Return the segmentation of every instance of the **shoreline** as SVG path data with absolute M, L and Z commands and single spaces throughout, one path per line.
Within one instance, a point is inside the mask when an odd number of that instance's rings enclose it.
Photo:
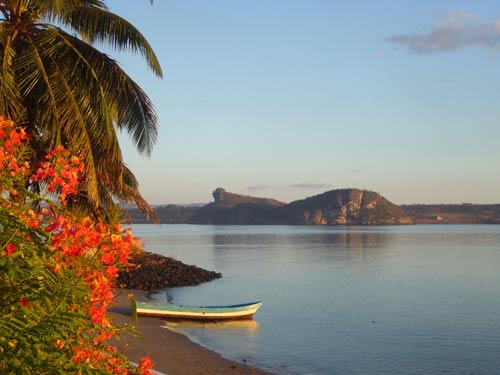
M 225 358 L 218 353 L 193 342 L 186 336 L 166 328 L 161 318 L 147 317 L 139 317 L 135 323 L 131 317 L 130 303 L 127 299 L 128 294 L 133 294 L 136 300 L 144 300 L 143 290 L 123 289 L 117 289 L 113 307 L 109 308 L 109 314 L 115 323 L 122 325 L 132 325 L 140 336 L 136 336 L 129 332 L 122 332 L 119 339 L 112 343 L 118 346 L 120 351 L 127 356 L 130 361 L 138 363 L 143 356 L 149 356 L 154 364 L 153 369 L 167 375 L 272 375 L 272 373 L 235 361 Z

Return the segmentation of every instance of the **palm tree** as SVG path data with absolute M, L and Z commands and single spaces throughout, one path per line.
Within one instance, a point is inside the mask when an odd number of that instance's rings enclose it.
M 139 193 L 137 179 L 124 163 L 117 137 L 117 130 L 124 131 L 132 138 L 138 151 L 149 156 L 157 137 L 157 118 L 152 103 L 145 93 L 120 67 L 116 61 L 96 48 L 95 44 L 108 45 L 116 50 L 126 50 L 142 55 L 152 72 L 161 78 L 162 73 L 160 65 L 151 47 L 141 33 L 126 20 L 109 11 L 103 0 L 0 0 L 0 11 L 4 18 L 0 20 L 0 113 L 25 126 L 30 136 L 35 161 L 48 149 L 60 145 L 81 156 L 86 164 L 85 180 L 80 201 L 92 209 L 113 207 L 116 199 L 135 204 L 147 214 L 153 214 L 152 210 Z

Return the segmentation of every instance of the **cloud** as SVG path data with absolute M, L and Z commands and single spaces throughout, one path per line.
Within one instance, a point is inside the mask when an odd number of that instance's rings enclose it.
M 246 190 L 253 191 L 257 191 L 269 189 L 272 187 L 268 185 L 256 185 L 254 186 L 250 186 L 246 187 Z
M 387 50 L 381 50 L 377 52 L 377 56 L 381 58 L 382 58 L 386 57 L 389 53 L 389 51 Z
M 333 186 L 329 184 L 317 183 L 296 183 L 298 184 L 294 184 L 290 185 L 290 188 L 307 189 L 312 189 L 327 188 Z
M 329 184 L 319 183 L 296 183 L 298 184 L 287 185 L 289 186 L 281 185 L 255 185 L 246 187 L 245 190 L 252 191 L 259 191 L 273 189 L 291 189 L 289 188 L 298 189 L 316 189 L 329 188 L 333 186 Z
M 471 14 L 465 11 L 455 11 L 447 20 L 440 22 L 434 24 L 429 32 L 417 32 L 410 34 L 395 34 L 388 37 L 385 40 L 391 43 L 399 45 L 406 48 L 409 52 L 417 54 L 425 54 L 440 53 L 458 50 L 467 47 L 476 47 L 494 50 L 500 49 L 500 18 L 490 22 L 481 22 Z

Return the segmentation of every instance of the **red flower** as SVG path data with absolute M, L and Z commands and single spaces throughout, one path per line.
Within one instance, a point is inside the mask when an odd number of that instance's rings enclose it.
M 115 261 L 115 256 L 113 253 L 109 252 L 104 252 L 106 253 L 102 254 L 102 258 L 101 259 L 104 264 L 107 265 L 113 264 Z
M 16 245 L 13 243 L 8 243 L 5 247 L 7 255 L 8 256 L 12 255 L 13 253 L 17 251 Z
M 73 342 L 72 336 L 67 341 L 64 334 L 46 338 L 53 349 L 72 351 L 72 362 L 90 368 L 96 372 L 117 375 L 126 375 L 130 366 L 124 357 L 119 354 L 116 347 L 105 346 L 106 341 L 115 336 L 118 328 L 112 323 L 107 310 L 113 301 L 114 284 L 118 271 L 118 264 L 127 264 L 127 257 L 134 245 L 134 239 L 130 230 L 124 231 L 120 225 L 108 225 L 93 216 L 84 217 L 64 207 L 68 198 L 80 191 L 80 183 L 85 175 L 85 166 L 80 157 L 71 155 L 60 146 L 48 152 L 44 160 L 33 166 L 26 160 L 25 141 L 28 137 L 23 129 L 14 127 L 13 122 L 5 121 L 0 117 L 0 207 L 16 217 L 24 224 L 19 232 L 20 238 L 27 243 L 33 241 L 45 245 L 39 250 L 44 253 L 50 252 L 51 256 L 44 260 L 44 265 L 54 272 L 58 282 L 68 282 L 71 275 L 78 283 L 79 294 L 67 299 L 67 305 L 61 304 L 62 309 L 70 313 L 82 311 L 84 315 L 75 316 L 75 335 L 80 338 Z M 48 193 L 47 200 L 40 197 L 44 204 L 40 211 L 31 209 L 31 193 L 26 196 L 23 182 L 39 182 L 45 187 L 41 193 Z M 5 238 L 0 243 L 0 257 L 8 260 L 22 254 L 25 249 L 20 242 Z M 22 312 L 36 307 L 39 300 L 12 287 L 14 305 Z M 138 375 L 150 374 L 151 361 L 144 357 L 136 371 Z M 59 200 L 52 199 L 51 192 L 56 194 Z M 12 267 L 21 267 L 15 262 L 10 262 Z M 34 227 L 36 231 L 28 230 L 27 226 Z M 39 194 L 34 193 L 33 197 L 38 200 Z
M 117 268 L 114 266 L 107 266 L 105 270 L 105 275 L 110 278 L 115 278 L 117 275 Z
M 148 357 L 144 357 L 142 358 L 141 359 L 138 367 L 138 371 L 139 371 L 141 375 L 150 375 L 151 373 L 149 370 L 153 367 L 153 363 L 151 361 Z

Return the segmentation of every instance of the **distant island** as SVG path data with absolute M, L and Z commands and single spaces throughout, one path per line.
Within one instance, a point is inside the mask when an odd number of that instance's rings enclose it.
M 184 205 L 161 205 L 154 208 L 162 224 L 229 224 L 250 225 L 255 224 L 268 225 L 381 225 L 418 224 L 500 224 L 500 204 L 473 204 L 469 203 L 453 204 L 427 204 L 395 205 L 376 192 L 354 188 L 333 190 L 287 204 L 271 198 L 262 198 L 228 192 L 222 188 L 217 188 L 213 193 L 214 201 L 208 204 Z M 150 223 L 138 209 L 127 208 L 132 223 Z
M 377 225 L 400 224 L 500 224 L 500 204 L 417 204 L 397 206 L 375 192 L 353 188 L 333 190 L 287 204 L 271 198 L 261 198 L 231 193 L 222 188 L 218 188 L 213 192 L 214 202 L 204 205 L 161 205 L 154 208 L 162 224 L 212 224 L 311 225 Z M 150 223 L 138 209 L 127 208 L 132 223 Z
M 261 198 L 231 193 L 222 188 L 217 188 L 213 193 L 214 201 L 201 207 L 197 206 L 166 205 L 155 208 L 161 223 L 219 224 L 302 225 L 384 225 L 411 224 L 415 222 L 408 213 L 379 194 L 375 192 L 353 188 L 333 190 L 287 204 L 271 198 Z M 132 223 L 146 223 L 144 216 L 136 209 L 128 209 Z

